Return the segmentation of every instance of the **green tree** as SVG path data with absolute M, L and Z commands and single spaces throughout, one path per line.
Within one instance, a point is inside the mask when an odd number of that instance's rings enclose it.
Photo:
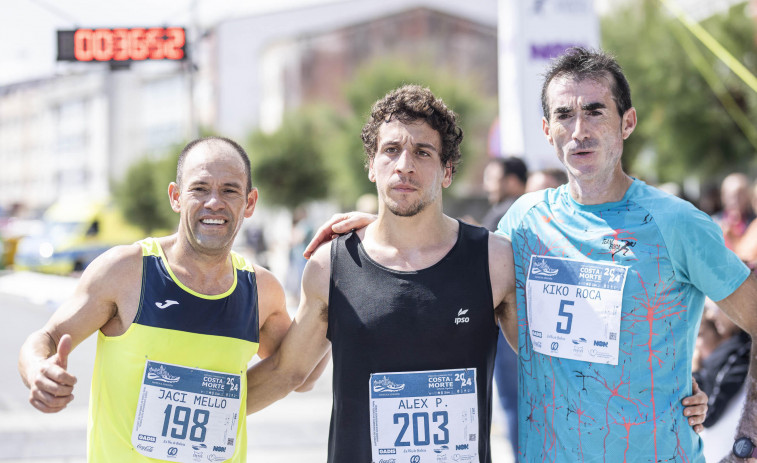
M 259 189 L 262 200 L 271 204 L 286 206 L 291 209 L 310 200 L 325 198 L 328 192 L 329 173 L 324 164 L 326 141 L 333 130 L 331 127 L 334 116 L 327 108 L 311 107 L 286 115 L 282 124 L 275 132 L 269 134 L 257 129 L 249 138 L 246 149 L 250 156 L 253 182 Z
M 644 0 L 637 2 L 629 2 L 601 22 L 603 47 L 617 56 L 631 84 L 633 100 L 638 113 L 639 125 L 626 144 L 624 160 L 631 171 L 654 180 L 680 182 L 687 176 L 695 175 L 704 178 L 754 166 L 754 147 L 722 102 L 730 97 L 753 124 L 757 123 L 755 94 L 720 61 L 694 38 L 675 17 L 671 16 L 659 0 Z M 754 43 L 754 25 L 743 3 L 735 6 L 725 13 L 708 18 L 701 25 L 753 72 L 757 71 Z M 694 64 L 698 55 L 706 60 L 705 70 L 714 74 L 716 85 L 713 89 Z M 687 38 L 696 48 L 684 48 Z M 653 154 L 644 157 L 641 153 Z
M 117 205 L 122 211 L 126 219 L 140 227 L 148 234 L 158 230 L 175 229 L 178 222 L 178 215 L 171 209 L 167 192 L 168 184 L 176 179 L 176 165 L 181 146 L 171 149 L 172 154 L 155 159 L 144 157 L 131 165 L 127 171 L 122 181 L 118 182 L 114 189 L 114 198 Z

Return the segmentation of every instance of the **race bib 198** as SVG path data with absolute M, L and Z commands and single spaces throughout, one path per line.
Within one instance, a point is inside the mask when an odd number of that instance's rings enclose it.
M 373 462 L 417 463 L 442 461 L 455 462 L 478 463 L 479 413 L 477 404 L 476 369 L 446 370 L 386 373 L 373 373 L 369 379 L 370 396 L 370 419 Z
M 201 461 L 223 461 L 232 457 L 234 453 L 239 422 L 241 375 L 192 368 L 147 360 L 131 440 L 133 447 L 141 454 L 152 458 L 185 463 Z
M 618 365 L 619 343 L 623 291 L 629 267 L 611 264 L 590 262 L 547 256 L 532 256 L 526 284 L 526 291 L 529 332 L 534 351 L 551 356 L 583 361 Z

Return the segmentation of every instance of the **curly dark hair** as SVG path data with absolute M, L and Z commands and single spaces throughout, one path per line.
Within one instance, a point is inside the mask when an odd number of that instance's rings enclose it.
M 632 107 L 630 87 L 621 67 L 613 56 L 601 50 L 595 50 L 578 47 L 574 47 L 569 49 L 562 55 L 553 60 L 545 73 L 545 77 L 542 88 L 541 100 L 544 117 L 548 120 L 550 116 L 547 92 L 550 82 L 557 77 L 569 76 L 579 81 L 586 79 L 597 79 L 612 76 L 613 80 L 611 90 L 618 112 L 622 118 L 624 113 Z
M 382 124 L 393 119 L 406 123 L 417 121 L 424 121 L 440 134 L 442 144 L 440 156 L 442 165 L 451 167 L 452 175 L 456 172 L 461 157 L 460 144 L 463 138 L 463 131 L 457 124 L 457 115 L 439 98 L 435 97 L 429 89 L 416 85 L 406 85 L 392 91 L 376 102 L 371 109 L 371 114 L 367 122 L 363 127 L 361 136 L 366 156 L 366 168 L 376 154 L 378 133 Z

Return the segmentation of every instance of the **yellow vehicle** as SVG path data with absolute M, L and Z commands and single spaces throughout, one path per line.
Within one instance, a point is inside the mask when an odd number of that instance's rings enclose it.
M 119 211 L 108 201 L 67 199 L 58 201 L 48 208 L 43 216 L 41 231 L 25 236 L 19 241 L 14 260 L 14 270 L 27 270 L 65 275 L 81 271 L 100 254 L 115 245 L 132 243 L 144 237 L 143 233 L 138 227 L 128 224 Z

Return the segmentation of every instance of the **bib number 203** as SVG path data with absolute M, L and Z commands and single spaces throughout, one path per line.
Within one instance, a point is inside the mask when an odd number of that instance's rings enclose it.
M 196 442 L 204 442 L 207 430 L 206 426 L 209 420 L 209 411 L 200 409 L 193 410 L 189 407 L 177 406 L 174 408 L 170 403 L 164 410 L 165 416 L 161 435 L 166 438 L 170 429 L 170 434 L 172 438 L 179 439 L 185 439 L 189 430 L 189 440 Z
M 431 444 L 430 424 L 434 423 L 437 429 L 433 435 L 434 445 L 445 444 L 449 443 L 449 432 L 447 428 L 448 420 L 448 413 L 445 411 L 438 411 L 432 413 L 430 418 L 428 412 L 418 412 L 410 414 L 406 413 L 395 413 L 393 417 L 394 424 L 402 424 L 402 427 L 395 441 L 395 446 L 399 447 L 410 446 L 412 442 L 405 440 L 408 429 L 412 426 L 413 445 L 418 446 L 423 446 Z

